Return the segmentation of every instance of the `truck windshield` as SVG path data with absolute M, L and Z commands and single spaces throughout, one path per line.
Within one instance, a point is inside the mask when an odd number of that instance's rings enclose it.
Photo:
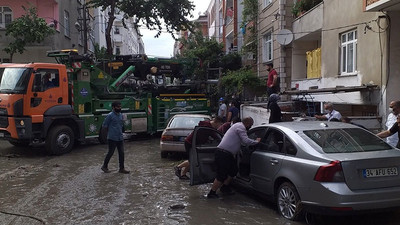
M 29 81 L 29 76 L 31 73 L 31 69 L 27 68 L 0 68 L 0 93 L 20 93 L 22 94 L 26 93 L 27 88 Z

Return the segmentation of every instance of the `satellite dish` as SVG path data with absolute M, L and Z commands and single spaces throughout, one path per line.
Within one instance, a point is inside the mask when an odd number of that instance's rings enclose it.
M 290 30 L 286 29 L 281 29 L 283 30 L 279 30 L 276 37 L 277 42 L 282 45 L 286 45 L 290 44 L 293 40 L 293 34 Z

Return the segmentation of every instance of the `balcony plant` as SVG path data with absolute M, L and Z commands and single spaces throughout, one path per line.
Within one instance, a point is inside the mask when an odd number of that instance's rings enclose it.
M 294 17 L 298 17 L 305 13 L 306 12 L 311 9 L 318 4 L 324 0 L 297 0 L 295 4 L 293 5 L 292 9 L 292 13 Z

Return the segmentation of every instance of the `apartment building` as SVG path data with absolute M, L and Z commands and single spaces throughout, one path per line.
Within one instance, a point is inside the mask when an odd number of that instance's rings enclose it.
M 54 59 L 46 56 L 46 52 L 50 50 L 68 49 L 72 48 L 76 49 L 82 54 L 86 53 L 90 54 L 94 53 L 94 43 L 99 43 L 100 47 L 106 47 L 105 34 L 105 26 L 107 22 L 107 10 L 103 12 L 100 8 L 85 8 L 85 0 L 70 0 L 66 1 L 56 0 L 49 0 L 33 1 L 35 0 L 19 1 L 4 0 L 0 2 L 0 38 L 0 62 L 10 62 L 10 57 L 6 52 L 2 51 L 12 39 L 5 36 L 5 28 L 6 24 L 10 23 L 15 19 L 25 14 L 22 6 L 28 8 L 31 6 L 37 7 L 38 16 L 45 19 L 48 25 L 56 30 L 55 34 L 47 38 L 41 43 L 35 43 L 26 47 L 26 51 L 22 54 L 16 53 L 13 57 L 13 62 L 30 62 L 34 60 L 42 62 L 54 62 Z M 122 15 L 117 15 L 112 33 L 114 54 L 144 54 L 144 44 L 134 27 L 130 19 L 125 20 L 128 28 L 124 28 L 122 24 Z
M 400 86 L 400 63 L 399 65 L 400 58 L 400 0 L 362 0 L 363 6 L 365 13 L 377 13 L 380 15 L 377 22 L 386 22 L 384 23 L 380 23 L 380 30 L 383 34 L 383 38 L 386 43 L 386 45 L 382 52 L 383 56 L 382 58 L 383 62 L 381 64 L 380 58 L 374 58 L 367 56 L 365 57 L 369 59 L 371 64 L 378 67 L 382 64 L 386 70 L 382 75 L 382 79 L 381 90 L 384 101 L 383 108 L 381 111 L 386 112 L 386 109 L 391 101 L 396 100 L 400 100 L 398 87 Z M 382 16 L 380 12 L 385 12 Z
M 44 0 L 38 1 L 30 0 L 22 1 L 2 0 L 0 3 L 0 36 L 2 37 L 0 40 L 0 62 L 9 62 L 10 60 L 9 55 L 5 52 L 3 50 L 12 39 L 9 37 L 5 36 L 5 26 L 10 23 L 15 19 L 25 14 L 25 12 L 22 7 L 29 8 L 31 5 L 37 8 L 38 16 L 45 19 L 49 26 L 53 27 L 57 31 L 53 36 L 49 37 L 42 43 L 35 43 L 26 47 L 26 51 L 22 54 L 16 53 L 13 57 L 13 62 L 31 62 L 32 60 L 44 62 L 54 62 L 54 59 L 46 57 L 46 51 L 58 49 L 75 48 L 83 53 L 84 47 L 82 31 L 77 30 L 75 24 L 81 23 L 83 16 L 83 1 Z M 91 18 L 89 14 L 86 14 L 87 18 Z

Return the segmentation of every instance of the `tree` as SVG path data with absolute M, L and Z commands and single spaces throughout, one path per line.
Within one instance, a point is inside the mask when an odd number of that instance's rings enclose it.
M 243 10 L 242 14 L 243 18 L 241 25 L 242 28 L 245 29 L 246 34 L 244 35 L 246 36 L 244 45 L 241 51 L 245 54 L 251 53 L 253 56 L 257 56 L 257 48 L 258 50 L 257 42 L 258 44 L 257 37 L 257 19 L 258 13 L 254 13 L 254 12 L 258 12 L 258 0 L 244 0 L 242 4 L 243 4 Z
M 113 53 L 111 39 L 111 32 L 114 20 L 116 19 L 115 14 L 116 10 L 124 13 L 123 23 L 126 27 L 124 20 L 129 18 L 133 18 L 133 22 L 136 29 L 140 28 L 140 26 L 145 26 L 149 29 L 158 31 L 156 38 L 160 35 L 164 26 L 167 32 L 171 34 L 174 39 L 175 37 L 173 33 L 175 31 L 180 31 L 186 29 L 192 30 L 193 25 L 187 18 L 188 16 L 193 17 L 191 13 L 193 11 L 194 7 L 193 3 L 189 0 L 91 0 L 88 4 L 89 7 L 101 7 L 103 11 L 109 8 L 107 25 L 105 34 L 107 47 L 107 54 L 112 55 Z
M 49 27 L 46 22 L 43 18 L 39 18 L 37 14 L 37 8 L 33 7 L 29 7 L 27 10 L 23 5 L 22 7 L 25 11 L 25 15 L 22 16 L 16 19 L 11 23 L 7 25 L 5 35 L 13 37 L 13 42 L 9 43 L 7 47 L 2 50 L 9 54 L 10 54 L 10 59 L 12 62 L 13 55 L 17 52 L 21 54 L 26 50 L 25 46 L 35 43 L 40 43 L 47 37 L 55 33 L 54 29 Z
M 241 94 L 244 90 L 245 87 L 250 87 L 254 89 L 254 88 L 259 86 L 262 85 L 261 81 L 257 76 L 254 71 L 250 68 L 248 68 L 244 67 L 240 69 L 235 71 L 228 71 L 226 75 L 222 77 L 221 81 L 222 85 L 228 93 L 232 93 Z
M 207 71 L 208 67 L 219 67 L 220 58 L 223 54 L 223 43 L 218 43 L 215 39 L 211 39 L 203 36 L 201 31 L 199 28 L 186 39 L 184 38 L 179 39 L 183 46 L 182 54 L 177 58 L 182 58 L 192 63 L 185 66 L 193 70 L 191 71 L 186 71 L 186 74 L 191 74 L 196 76 L 191 77 L 192 79 L 201 80 L 205 78 Z

